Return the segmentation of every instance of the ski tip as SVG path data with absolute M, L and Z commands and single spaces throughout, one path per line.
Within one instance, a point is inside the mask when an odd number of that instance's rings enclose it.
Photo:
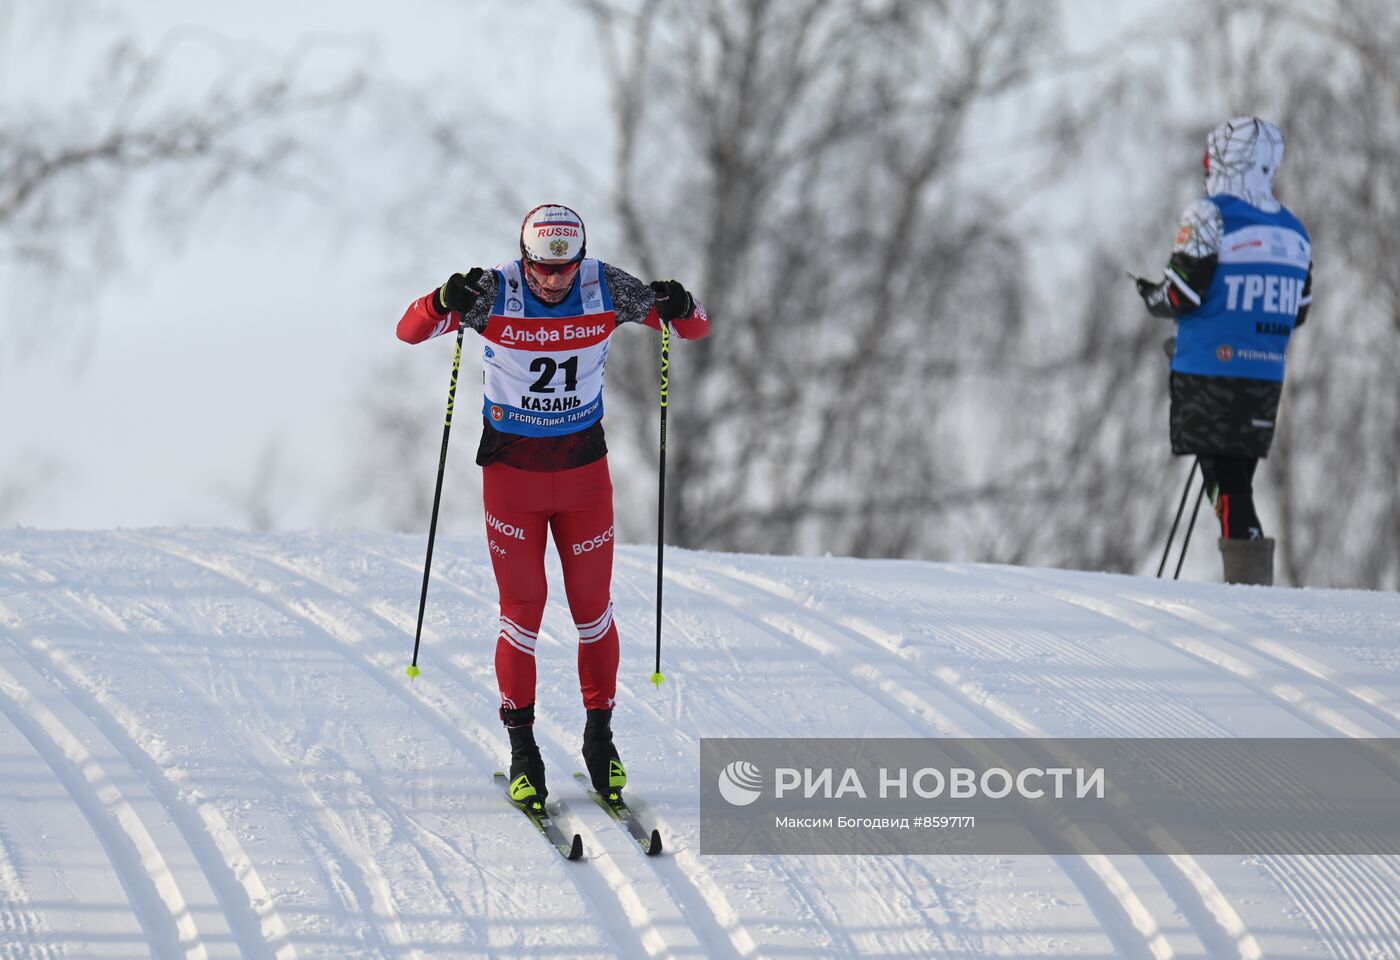
M 581 859 L 583 852 L 582 840 L 580 834 L 574 833 L 571 846 L 566 856 L 568 860 L 572 861 Z
M 650 841 L 645 853 L 649 856 L 655 856 L 660 854 L 663 848 L 661 836 L 658 829 L 654 828 L 651 832 Z

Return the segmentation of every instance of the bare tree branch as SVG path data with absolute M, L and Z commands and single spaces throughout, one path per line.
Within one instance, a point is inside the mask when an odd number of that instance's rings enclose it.
M 250 69 L 246 61 L 230 60 L 227 71 L 201 87 L 187 91 L 170 71 L 170 59 L 196 39 L 177 33 L 148 53 L 120 36 L 109 42 L 105 55 L 87 78 L 95 93 L 62 114 L 42 101 L 10 100 L 0 115 L 0 266 L 28 263 L 45 270 L 80 269 L 84 242 L 100 240 L 100 272 L 110 272 L 121 245 L 110 240 L 121 230 L 130 199 L 141 185 L 148 186 L 151 208 L 167 216 L 166 237 L 177 240 L 190 213 L 225 186 L 241 179 L 256 179 L 284 190 L 323 196 L 325 191 L 316 177 L 298 171 L 291 161 L 308 147 L 300 125 L 346 105 L 363 88 L 364 78 L 351 68 L 329 82 L 314 83 L 301 77 L 314 40 L 288 61 L 266 68 Z M 8 315 L 0 339 L 23 346 L 28 339 L 14 313 Z M 88 267 L 95 283 L 99 271 Z

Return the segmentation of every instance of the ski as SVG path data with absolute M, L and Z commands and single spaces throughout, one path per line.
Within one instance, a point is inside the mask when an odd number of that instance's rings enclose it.
M 493 780 L 505 793 L 507 802 L 515 809 L 520 811 L 558 851 L 567 860 L 579 860 L 583 853 L 581 836 L 575 832 L 570 841 L 561 829 L 552 819 L 542 804 L 527 806 L 516 801 L 509 796 L 509 783 L 506 773 L 497 770 L 493 775 Z
M 584 788 L 589 796 L 617 822 L 624 827 L 646 855 L 653 856 L 662 853 L 662 842 L 659 830 L 653 828 L 649 833 L 623 799 L 617 795 L 602 797 L 594 788 L 589 777 L 584 772 L 575 772 L 574 777 Z

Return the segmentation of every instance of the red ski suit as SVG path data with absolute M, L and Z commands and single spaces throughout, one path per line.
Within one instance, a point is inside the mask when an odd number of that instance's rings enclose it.
M 545 567 L 546 530 L 551 531 L 561 562 L 566 595 L 579 638 L 578 671 L 585 709 L 611 709 L 615 702 L 619 644 L 610 592 L 614 536 L 612 489 L 602 428 L 602 376 L 608 338 L 619 325 L 636 322 L 660 330 L 654 292 L 639 280 L 609 264 L 586 260 L 564 302 L 550 306 L 533 297 L 518 260 L 486 273 L 483 295 L 466 315 L 438 310 L 435 291 L 411 303 L 398 325 L 398 338 L 412 344 L 459 330 L 461 323 L 483 335 L 486 376 L 482 437 L 476 460 L 482 468 L 488 546 L 499 592 L 500 618 L 494 658 L 503 708 L 516 709 L 533 705 L 536 694 L 536 645 L 547 594 Z M 707 336 L 709 320 L 698 300 L 691 315 L 673 322 L 670 328 L 684 340 Z

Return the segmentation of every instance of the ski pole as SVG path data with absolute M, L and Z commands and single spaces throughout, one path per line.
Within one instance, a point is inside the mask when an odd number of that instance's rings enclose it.
M 664 539 L 666 440 L 667 428 L 669 352 L 670 326 L 663 321 L 662 328 L 660 371 L 661 379 L 660 402 L 659 475 L 658 506 L 658 535 L 656 633 L 655 669 L 650 682 L 659 687 L 664 680 L 661 670 L 661 651 Z
M 1179 504 L 1159 566 L 1157 573 L 1158 578 L 1162 577 L 1171 547 L 1177 531 L 1189 494 L 1199 463 L 1199 458 L 1193 464 L 1188 476 Z
M 1206 482 L 1203 475 L 1202 483 L 1193 509 L 1189 523 L 1184 535 L 1182 547 L 1173 577 L 1174 580 L 1178 579 L 1189 544 L 1190 539 L 1194 528 L 1201 504 L 1205 497 Z
M 429 576 L 439 512 L 440 501 L 447 460 L 448 446 L 464 335 L 466 327 L 459 316 L 459 329 L 455 348 L 442 442 L 439 466 L 437 474 L 429 531 L 412 661 L 406 672 L 412 681 L 421 673 L 417 664 L 429 581 Z

